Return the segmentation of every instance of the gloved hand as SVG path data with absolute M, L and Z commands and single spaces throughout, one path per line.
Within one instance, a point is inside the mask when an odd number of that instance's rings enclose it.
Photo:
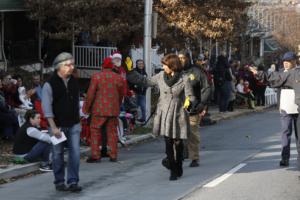
M 190 99 L 190 97 L 186 97 L 184 104 L 184 109 L 188 110 L 188 108 L 189 108 L 191 104 Z
M 126 57 L 125 62 L 126 66 L 128 71 L 132 71 L 133 69 L 133 63 L 130 57 Z
M 188 107 L 186 109 L 188 113 L 193 114 L 197 113 L 198 112 L 197 109 L 198 104 L 199 106 L 198 101 L 194 100 L 196 101 L 188 101 L 190 102 Z

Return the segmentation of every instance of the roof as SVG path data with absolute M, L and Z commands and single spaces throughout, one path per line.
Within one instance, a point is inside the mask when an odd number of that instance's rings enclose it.
M 7 12 L 20 11 L 24 11 L 25 9 L 24 0 L 0 0 L 0 12 Z

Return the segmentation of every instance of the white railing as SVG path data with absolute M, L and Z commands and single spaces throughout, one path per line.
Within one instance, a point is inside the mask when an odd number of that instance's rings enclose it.
M 265 104 L 268 105 L 273 105 L 277 104 L 277 91 L 276 93 L 275 89 L 267 87 L 265 93 Z
M 105 58 L 109 56 L 115 51 L 118 49 L 115 47 L 107 47 L 87 46 L 74 46 L 73 50 L 74 52 L 73 53 L 75 61 L 75 66 L 79 68 L 100 68 L 101 65 L 104 59 Z

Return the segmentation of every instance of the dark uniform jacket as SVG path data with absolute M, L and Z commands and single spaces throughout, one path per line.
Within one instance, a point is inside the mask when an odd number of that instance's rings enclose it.
M 210 86 L 208 82 L 207 75 L 202 70 L 195 66 L 191 65 L 184 71 L 184 72 L 187 77 L 188 75 L 191 84 L 193 88 L 193 91 L 197 101 L 197 104 L 196 109 L 189 115 L 194 115 L 199 113 L 203 111 L 209 99 L 211 90 L 210 91 Z

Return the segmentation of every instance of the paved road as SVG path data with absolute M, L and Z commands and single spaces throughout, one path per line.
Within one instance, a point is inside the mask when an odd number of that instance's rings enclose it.
M 84 189 L 80 194 L 60 193 L 55 191 L 52 184 L 53 178 L 51 173 L 44 174 L 16 181 L 16 182 L 0 186 L 0 200 L 7 200 L 35 199 L 48 200 L 56 199 L 63 200 L 75 199 L 82 200 L 102 199 L 109 200 L 162 200 L 185 199 L 226 199 L 253 200 L 270 199 L 274 200 L 291 199 L 300 199 L 298 172 L 295 168 L 295 161 L 296 153 L 293 145 L 291 167 L 282 170 L 278 166 L 280 151 L 280 136 L 278 132 L 280 125 L 277 111 L 253 114 L 228 121 L 221 122 L 214 126 L 201 129 L 202 148 L 201 153 L 201 166 L 197 168 L 188 168 L 189 161 L 184 162 L 184 175 L 180 180 L 173 182 L 168 181 L 169 172 L 161 166 L 161 160 L 164 156 L 164 148 L 162 139 L 133 147 L 128 150 L 123 149 L 120 154 L 120 161 L 116 163 L 111 163 L 106 160 L 96 164 L 87 164 L 82 162 L 80 171 L 81 183 Z M 217 178 L 237 166 L 243 167 L 224 181 L 216 185 Z

